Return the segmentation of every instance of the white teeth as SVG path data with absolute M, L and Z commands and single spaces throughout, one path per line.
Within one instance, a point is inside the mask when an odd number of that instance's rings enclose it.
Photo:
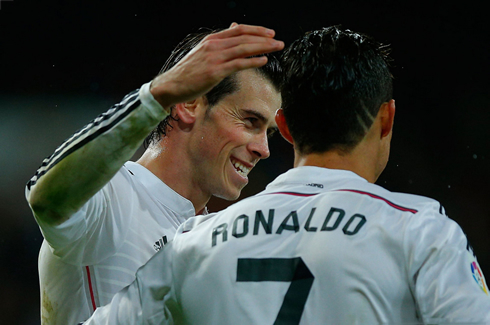
M 244 176 L 247 176 L 250 171 L 250 168 L 243 166 L 240 162 L 236 161 L 232 161 L 233 166 L 234 166 L 238 173 L 239 173 Z

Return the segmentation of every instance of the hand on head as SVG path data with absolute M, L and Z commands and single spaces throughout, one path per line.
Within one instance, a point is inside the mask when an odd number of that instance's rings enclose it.
M 157 101 L 166 108 L 181 102 L 192 100 L 205 94 L 226 77 L 236 72 L 250 68 L 256 68 L 267 64 L 267 57 L 250 57 L 257 55 L 269 53 L 283 49 L 285 43 L 274 39 L 275 32 L 265 27 L 232 23 L 229 28 L 207 36 L 181 60 L 172 68 L 154 79 L 151 86 L 151 92 Z

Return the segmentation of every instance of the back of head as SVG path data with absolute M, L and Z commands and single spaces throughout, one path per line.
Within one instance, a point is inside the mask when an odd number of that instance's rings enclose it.
M 389 68 L 389 48 L 368 36 L 335 26 L 309 32 L 291 44 L 282 56 L 282 64 L 285 76 L 282 92 L 284 114 L 291 134 L 295 142 L 296 148 L 301 154 L 319 153 L 334 150 L 349 152 L 360 142 L 371 126 L 382 103 L 389 101 L 392 97 L 392 78 Z

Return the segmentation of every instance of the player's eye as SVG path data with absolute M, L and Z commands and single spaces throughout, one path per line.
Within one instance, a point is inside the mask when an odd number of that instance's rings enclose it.
M 245 117 L 246 124 L 251 127 L 256 125 L 258 122 L 259 121 L 258 118 L 252 117 L 247 117 L 246 119 Z

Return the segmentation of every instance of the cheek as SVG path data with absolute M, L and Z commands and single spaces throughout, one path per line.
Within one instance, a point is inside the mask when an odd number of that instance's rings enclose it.
M 215 137 L 208 136 L 208 141 L 206 141 L 206 144 L 215 148 L 214 150 L 221 151 L 225 151 L 224 154 L 228 151 L 235 147 L 237 147 L 247 143 L 249 137 L 246 133 L 241 126 L 233 126 L 226 129 L 222 129 L 213 136 Z M 207 138 L 206 134 L 204 137 Z
M 231 120 L 225 116 L 214 117 L 213 115 L 212 123 L 207 123 L 202 127 L 197 140 L 198 150 L 204 159 L 212 159 L 217 162 L 225 160 L 230 156 L 230 152 L 235 148 L 246 145 L 250 141 L 251 135 L 247 130 L 243 124 L 239 124 L 236 120 Z
M 198 141 L 198 142 L 196 150 L 198 157 L 201 161 L 205 160 L 211 163 L 216 163 L 223 159 L 219 157 L 225 157 L 229 154 L 229 150 L 227 150 L 228 144 L 228 136 L 221 134 L 217 134 L 213 132 L 209 132 L 202 134 Z

